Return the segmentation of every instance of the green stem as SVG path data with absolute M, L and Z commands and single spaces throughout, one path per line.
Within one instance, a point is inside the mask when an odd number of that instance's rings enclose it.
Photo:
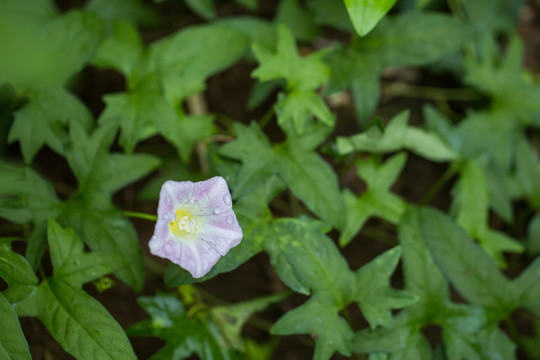
M 445 173 L 438 180 L 429 190 L 420 201 L 420 205 L 426 205 L 430 203 L 433 199 L 441 190 L 452 177 L 454 175 L 455 171 L 454 167 L 449 166 Z
M 459 101 L 473 101 L 482 99 L 482 96 L 477 92 L 471 89 L 465 88 L 443 88 L 435 87 L 419 86 L 403 83 L 386 82 L 384 84 L 383 93 L 393 95 L 413 98 L 428 99 L 440 101 L 442 100 Z
M 153 221 L 157 221 L 157 216 L 155 215 L 147 214 L 138 212 L 130 211 L 123 211 L 124 215 L 125 215 L 129 217 L 143 219 Z

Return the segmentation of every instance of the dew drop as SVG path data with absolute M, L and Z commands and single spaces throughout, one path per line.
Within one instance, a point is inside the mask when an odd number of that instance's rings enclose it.
M 223 197 L 223 202 L 227 205 L 231 205 L 232 203 L 231 195 L 229 194 L 225 194 Z
M 234 220 L 232 215 L 228 215 L 225 220 L 227 224 L 229 224 L 230 225 L 234 223 Z
M 215 208 L 214 210 L 214 214 L 216 214 L 216 215 L 221 213 L 222 211 L 222 209 L 220 208 Z

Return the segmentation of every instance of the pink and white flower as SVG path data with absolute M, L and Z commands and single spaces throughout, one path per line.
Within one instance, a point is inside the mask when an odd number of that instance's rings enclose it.
M 226 181 L 221 177 L 214 177 L 208 180 L 194 183 L 190 181 L 166 181 L 161 188 L 158 210 L 158 218 L 153 235 L 149 243 L 150 252 L 154 255 L 169 259 L 191 273 L 194 278 L 199 278 L 208 273 L 221 257 L 226 255 L 230 249 L 241 242 L 243 234 L 232 208 L 232 200 Z

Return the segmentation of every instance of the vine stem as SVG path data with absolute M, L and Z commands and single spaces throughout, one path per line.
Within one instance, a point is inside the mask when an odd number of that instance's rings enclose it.
M 455 169 L 450 165 L 446 171 L 428 191 L 421 200 L 420 203 L 422 205 L 426 205 L 430 203 L 433 199 L 441 190 L 444 186 L 452 177 L 455 173 Z
M 128 216 L 129 217 L 143 219 L 151 221 L 157 221 L 157 217 L 158 216 L 149 214 L 132 211 L 123 211 L 124 215 Z
M 412 98 L 429 99 L 441 101 L 441 100 L 460 101 L 472 101 L 482 99 L 482 96 L 477 92 L 471 89 L 465 88 L 444 88 L 423 86 L 419 86 L 403 83 L 383 82 L 384 86 L 382 92 L 387 94 Z

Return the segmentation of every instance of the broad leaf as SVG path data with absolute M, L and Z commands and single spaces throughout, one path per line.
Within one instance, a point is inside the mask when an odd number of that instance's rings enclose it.
M 504 314 L 514 308 L 517 302 L 517 294 L 511 291 L 511 283 L 498 269 L 494 262 L 479 246 L 475 244 L 465 231 L 456 224 L 452 219 L 438 211 L 428 208 L 421 208 L 416 210 L 420 223 L 421 232 L 429 248 L 439 267 L 463 296 L 472 303 L 481 305 L 499 314 Z
M 51 183 L 44 179 L 29 167 L 23 167 L 10 165 L 0 162 L 0 216 L 17 223 L 27 223 L 31 221 L 36 221 L 45 220 L 49 217 L 57 213 L 60 204 L 55 191 Z
M 80 288 L 83 284 L 99 278 L 114 271 L 122 265 L 122 258 L 118 254 L 109 252 L 99 251 L 95 251 L 88 253 L 84 253 L 84 245 L 81 239 L 70 229 L 64 229 L 57 224 L 54 220 L 50 219 L 48 226 L 48 239 L 50 247 L 51 258 L 54 268 L 54 279 L 61 280 L 75 288 Z
M 41 283 L 38 292 L 38 298 L 39 318 L 51 334 L 66 351 L 78 359 L 137 359 L 122 328 L 99 302 L 81 290 L 73 288 L 62 281 L 53 278 Z
M 383 0 L 379 1 L 365 0 L 344 0 L 348 12 L 357 33 L 361 36 L 363 36 L 370 32 L 390 9 L 395 4 L 396 0 Z
M 25 338 L 19 323 L 17 315 L 13 309 L 12 305 L 8 302 L 0 291 L 0 327 L 2 330 L 2 335 L 0 338 L 0 358 L 7 360 L 29 360 L 32 358 Z
M 37 11 L 22 11 L 17 14 L 20 4 L 9 6 L 6 12 L 7 17 L 15 13 L 0 31 L 6 30 L 10 40 L 3 43 L 2 55 L 0 59 L 0 79 L 10 82 L 19 89 L 33 92 L 38 91 L 44 95 L 50 91 L 60 91 L 70 77 L 79 72 L 91 58 L 102 38 L 104 30 L 102 21 L 92 14 L 76 10 L 71 11 L 62 16 L 50 16 L 45 15 L 43 19 L 39 14 L 44 9 L 43 5 L 35 7 Z M 60 112 L 61 106 L 56 112 Z
M 331 166 L 316 153 L 306 151 L 294 145 L 294 143 L 286 143 L 276 148 L 277 159 L 275 157 L 277 172 L 278 174 L 297 197 L 303 201 L 305 205 L 322 219 L 337 228 L 341 228 L 344 224 L 343 214 L 345 213 L 345 207 L 339 192 L 339 187 L 338 180 Z
M 283 24 L 290 29 L 295 38 L 307 41 L 311 40 L 320 33 L 320 32 L 316 25 L 312 14 L 302 6 L 301 2 L 297 0 L 282 0 L 279 4 L 274 21 L 279 24 Z
M 59 218 L 59 222 L 63 225 L 73 228 L 86 244 L 88 244 L 92 251 L 116 254 L 121 261 L 120 268 L 114 272 L 117 277 L 136 290 L 140 290 L 144 283 L 144 267 L 142 255 L 137 234 L 132 224 L 120 211 L 113 208 L 97 208 L 90 206 L 81 199 L 73 199 L 67 203 L 65 208 Z M 117 263 L 111 267 L 117 268 Z
M 143 1 L 139 0 L 90 0 L 85 5 L 85 9 L 94 13 L 110 24 L 118 20 L 127 21 L 140 25 L 147 26 L 156 25 L 160 20 L 156 11 Z
M 426 237 L 432 234 L 425 234 L 422 225 L 422 219 L 419 212 L 413 207 L 408 207 L 401 220 L 398 228 L 399 240 L 403 250 L 403 268 L 405 284 L 405 290 L 419 296 L 420 302 L 419 306 L 423 306 L 425 310 L 438 308 L 449 299 L 449 291 L 447 282 L 435 262 L 431 254 L 428 249 Z
M 174 35 L 153 44 L 149 50 L 149 59 L 157 71 L 157 75 L 163 89 L 165 98 L 172 104 L 176 104 L 180 101 L 204 89 L 206 78 L 230 66 L 248 51 L 248 37 L 231 27 L 224 26 L 219 24 L 193 26 L 178 32 Z

